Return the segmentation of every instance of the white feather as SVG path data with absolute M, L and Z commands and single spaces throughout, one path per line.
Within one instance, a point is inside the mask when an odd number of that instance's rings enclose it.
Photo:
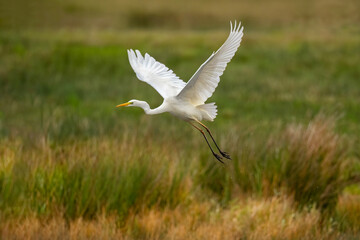
M 231 21 L 231 30 L 229 35 L 227 39 L 223 45 L 205 61 L 195 73 L 178 95 L 177 98 L 188 101 L 195 105 L 199 105 L 204 104 L 207 99 L 212 96 L 213 93 L 218 85 L 220 78 L 224 71 L 227 65 L 230 61 L 234 55 L 240 45 L 242 39 L 243 33 L 243 28 L 239 22 L 238 26 L 235 21 L 235 24 L 233 28 Z
M 146 82 L 150 85 L 164 98 L 175 96 L 183 89 L 186 83 L 182 81 L 179 77 L 174 74 L 172 70 L 168 68 L 163 64 L 157 61 L 146 52 L 144 58 L 138 50 L 133 51 L 131 48 L 128 52 L 129 61 L 139 80 Z

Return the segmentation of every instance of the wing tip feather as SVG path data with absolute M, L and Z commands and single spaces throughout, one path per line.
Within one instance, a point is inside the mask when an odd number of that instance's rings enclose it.
M 234 22 L 234 26 L 231 20 L 230 23 L 230 32 L 233 33 L 242 33 L 244 28 L 242 25 L 242 23 L 240 20 L 238 23 L 236 19 Z

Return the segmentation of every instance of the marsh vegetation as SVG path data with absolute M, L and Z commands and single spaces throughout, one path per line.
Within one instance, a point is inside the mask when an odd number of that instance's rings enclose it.
M 259 4 L 225 2 L 221 12 L 217 11 L 219 4 L 211 1 L 197 14 L 187 8 L 161 1 L 152 7 L 136 8 L 134 3 L 127 2 L 120 6 L 111 1 L 96 9 L 95 1 L 51 2 L 42 4 L 48 13 L 42 15 L 36 12 L 41 8 L 30 6 L 34 17 L 25 22 L 23 7 L 7 5 L 8 10 L 0 19 L 0 157 L 0 231 L 3 239 L 90 239 L 210 239 L 277 239 L 357 239 L 360 234 L 360 137 L 360 31 L 353 26 L 360 23 L 354 11 L 360 7 L 356 0 L 341 4 L 336 1 L 315 1 L 296 5 L 283 1 Z M 128 62 L 126 49 L 133 48 L 148 52 L 159 61 L 164 63 L 186 81 L 198 67 L 227 37 L 229 18 L 243 19 L 245 34 L 239 50 L 227 68 L 213 97 L 219 108 L 219 114 L 215 122 L 208 124 L 223 149 L 234 158 L 223 166 L 213 158 L 200 134 L 185 123 L 169 115 L 145 116 L 141 109 L 115 109 L 118 103 L 135 98 L 148 101 L 152 107 L 162 104 L 161 99 L 151 87 L 137 80 Z

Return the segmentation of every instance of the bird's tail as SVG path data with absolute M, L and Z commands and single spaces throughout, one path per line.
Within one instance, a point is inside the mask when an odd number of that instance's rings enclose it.
M 209 103 L 205 104 L 199 105 L 196 107 L 203 111 L 203 119 L 207 120 L 208 121 L 212 121 L 216 118 L 217 112 L 217 105 L 216 107 L 215 103 Z

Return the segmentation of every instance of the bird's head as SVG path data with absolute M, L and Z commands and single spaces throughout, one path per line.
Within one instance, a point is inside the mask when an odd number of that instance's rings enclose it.
M 139 101 L 139 100 L 134 99 L 132 100 L 131 100 L 125 103 L 117 105 L 116 107 L 132 107 L 130 106 L 137 107 L 142 107 L 144 102 L 143 101 Z

